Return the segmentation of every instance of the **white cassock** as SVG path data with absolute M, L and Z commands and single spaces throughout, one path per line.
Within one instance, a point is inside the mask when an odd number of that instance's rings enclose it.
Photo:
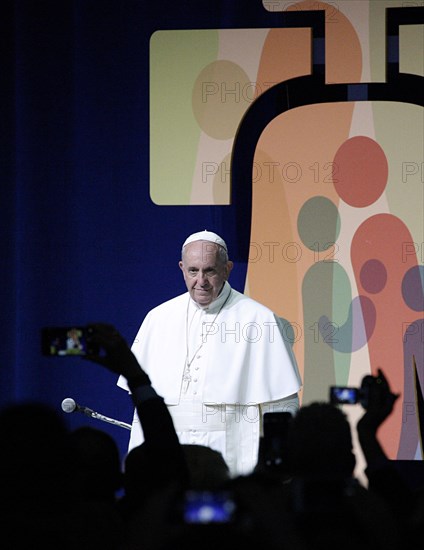
M 153 387 L 164 399 L 169 408 L 180 443 L 205 445 L 221 452 L 228 465 L 232 476 L 249 474 L 256 465 L 258 457 L 259 438 L 262 433 L 262 417 L 265 412 L 289 411 L 295 413 L 299 406 L 298 393 L 301 386 L 301 379 L 284 322 L 265 306 L 235 290 L 226 282 L 218 298 L 206 308 L 202 308 L 185 293 L 152 309 L 145 318 L 131 348 L 141 366 L 149 376 Z M 135 411 L 128 451 L 143 442 L 143 433 Z M 125 378 L 120 377 L 117 385 L 128 390 Z

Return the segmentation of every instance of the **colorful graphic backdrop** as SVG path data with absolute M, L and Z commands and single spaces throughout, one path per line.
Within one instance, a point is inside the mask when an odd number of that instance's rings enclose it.
M 403 8 L 403 2 L 264 2 L 264 7 L 275 14 L 294 15 L 273 28 L 157 30 L 150 39 L 150 112 L 151 116 L 150 195 L 157 205 L 233 205 L 235 193 L 251 194 L 250 210 L 246 209 L 244 223 L 250 228 L 244 292 L 272 308 L 292 325 L 294 347 L 303 378 L 302 403 L 328 399 L 330 385 L 360 385 L 363 376 L 383 368 L 394 391 L 402 394 L 391 417 L 382 427 L 381 437 L 390 458 L 421 458 L 414 396 L 413 355 L 417 362 L 421 384 L 424 388 L 423 259 L 423 101 L 403 94 L 397 72 L 423 77 L 423 19 L 403 20 L 397 39 L 386 22 L 386 8 Z M 237 154 L 237 146 L 247 152 L 245 126 L 251 129 L 254 155 Z M 323 14 L 324 28 L 307 20 L 313 11 Z M 353 421 L 359 408 L 346 407 Z M 423 79 L 415 78 L 411 84 L 417 90 Z M 234 176 L 241 163 L 244 177 Z M 396 23 L 399 9 L 390 14 Z

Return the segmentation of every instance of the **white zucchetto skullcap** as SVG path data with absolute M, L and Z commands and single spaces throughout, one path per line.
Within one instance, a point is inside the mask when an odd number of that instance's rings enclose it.
M 216 233 L 205 230 L 203 231 L 197 232 L 189 236 L 185 241 L 183 245 L 183 249 L 187 245 L 193 242 L 202 240 L 211 242 L 216 244 L 224 248 L 228 252 L 227 246 L 224 240 L 218 235 Z

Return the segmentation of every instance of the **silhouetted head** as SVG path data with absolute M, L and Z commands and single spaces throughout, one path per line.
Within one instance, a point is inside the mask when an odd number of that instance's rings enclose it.
M 3 497 L 9 499 L 9 503 L 14 502 L 21 508 L 25 505 L 38 506 L 42 503 L 49 503 L 53 506 L 59 502 L 67 500 L 70 460 L 68 432 L 67 426 L 56 410 L 45 404 L 34 402 L 24 402 L 9 405 L 0 411 L 0 438 L 2 449 L 0 456 L 0 481 Z
M 347 478 L 353 475 L 355 465 L 350 424 L 346 416 L 342 410 L 326 402 L 316 402 L 301 407 L 292 420 L 288 435 L 288 464 L 291 474 L 298 476 L 323 476 L 332 478 L 336 477 Z
M 70 434 L 70 439 L 72 451 L 74 488 L 78 495 L 85 500 L 114 499 L 118 490 L 122 487 L 123 483 L 119 450 L 115 441 L 110 435 L 102 430 L 92 427 L 84 426 L 74 430 Z
M 183 444 L 182 447 L 188 467 L 190 479 L 190 488 L 197 490 L 216 490 L 222 487 L 230 478 L 229 468 L 221 453 L 206 446 L 190 444 Z

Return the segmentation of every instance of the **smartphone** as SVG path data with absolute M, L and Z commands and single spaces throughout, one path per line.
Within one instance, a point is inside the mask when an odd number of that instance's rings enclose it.
M 289 412 L 269 412 L 264 414 L 263 419 L 263 425 L 262 454 L 263 460 L 266 466 L 279 466 L 283 464 L 286 452 L 288 430 L 293 415 Z
M 359 402 L 359 390 L 358 388 L 343 386 L 330 386 L 330 403 L 334 405 L 345 404 L 355 404 Z
M 97 354 L 99 350 L 97 346 L 93 345 L 90 341 L 89 328 L 82 326 L 62 326 L 60 327 L 43 327 L 41 330 L 41 351 L 44 356 L 66 357 L 79 356 L 89 354 Z
M 197 524 L 228 523 L 233 520 L 236 506 L 230 491 L 198 491 L 190 490 L 185 492 L 183 506 L 183 519 L 186 524 Z

